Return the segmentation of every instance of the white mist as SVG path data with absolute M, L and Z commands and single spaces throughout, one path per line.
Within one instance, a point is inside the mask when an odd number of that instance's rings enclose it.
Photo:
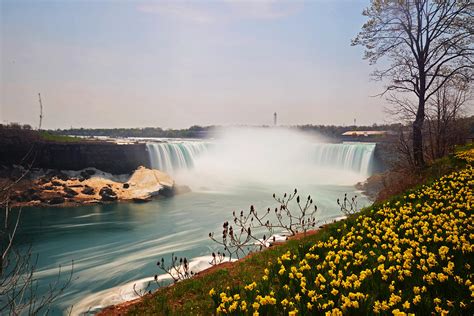
M 321 138 L 293 130 L 282 128 L 232 128 L 222 130 L 208 150 L 194 159 L 194 168 L 176 173 L 175 177 L 179 183 L 190 185 L 195 189 L 204 188 L 216 190 L 223 186 L 227 187 L 235 185 L 250 184 L 298 186 L 309 184 L 332 185 L 352 185 L 368 177 L 375 145 L 363 143 L 335 144 L 324 143 Z

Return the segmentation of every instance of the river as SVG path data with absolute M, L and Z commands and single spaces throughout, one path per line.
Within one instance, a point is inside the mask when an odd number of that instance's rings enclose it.
M 73 306 L 73 314 L 92 312 L 111 304 L 134 298 L 133 284 L 144 284 L 159 271 L 155 263 L 163 257 L 168 261 L 172 253 L 190 259 L 208 255 L 219 248 L 208 237 L 209 232 L 220 234 L 222 222 L 232 219 L 232 211 L 247 210 L 251 204 L 260 209 L 278 206 L 271 194 L 290 192 L 296 187 L 305 198 L 309 193 L 318 206 L 317 219 L 322 223 L 341 215 L 336 200 L 346 193 L 350 196 L 357 194 L 360 208 L 371 202 L 354 189 L 354 184 L 365 179 L 370 173 L 375 144 L 323 144 L 312 138 L 307 138 L 284 131 L 280 133 L 261 133 L 250 130 L 245 133 L 231 133 L 215 140 L 200 141 L 150 142 L 148 146 L 151 161 L 157 166 L 163 158 L 158 147 L 169 146 L 165 166 L 179 184 L 191 185 L 192 192 L 143 204 L 124 203 L 67 208 L 30 208 L 24 209 L 18 239 L 24 247 L 31 246 L 33 253 L 38 254 L 37 275 L 40 295 L 58 276 L 58 266 L 62 265 L 61 280 L 67 279 L 73 260 L 74 271 L 71 282 L 52 307 L 52 315 L 67 314 Z

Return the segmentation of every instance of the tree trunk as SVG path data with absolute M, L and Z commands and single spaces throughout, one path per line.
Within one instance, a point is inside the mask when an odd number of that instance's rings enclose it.
M 417 111 L 416 118 L 413 124 L 413 149 L 414 161 L 415 167 L 420 168 L 424 168 L 425 164 L 423 152 L 423 124 L 425 117 L 425 104 L 424 95 L 419 97 L 419 105 Z

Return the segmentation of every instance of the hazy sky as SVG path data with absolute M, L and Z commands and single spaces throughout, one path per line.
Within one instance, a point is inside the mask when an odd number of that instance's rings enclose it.
M 136 127 L 153 126 L 180 128 L 194 125 L 272 124 L 273 112 L 277 111 L 280 124 L 351 124 L 356 117 L 358 124 L 384 123 L 384 99 L 369 97 L 380 91 L 382 85 L 370 81 L 369 74 L 373 69 L 362 58 L 362 48 L 350 46 L 350 39 L 354 37 L 364 22 L 361 12 L 369 1 L 331 1 L 286 2 L 262 0 L 253 2 L 231 1 L 43 1 L 1 0 L 1 36 L 0 121 L 28 123 L 37 127 L 39 111 L 37 93 L 41 92 L 44 105 L 43 128 L 89 127 Z

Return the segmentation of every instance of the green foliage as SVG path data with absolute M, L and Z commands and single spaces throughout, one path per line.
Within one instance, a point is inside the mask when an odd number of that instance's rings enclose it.
M 159 127 L 131 128 L 115 128 L 109 129 L 103 128 L 89 129 L 81 128 L 69 129 L 50 131 L 57 135 L 91 136 L 103 136 L 117 138 L 133 137 L 176 138 L 202 138 L 207 136 L 207 133 L 214 127 L 193 126 L 187 129 L 169 129 L 165 130 Z
M 53 142 L 69 142 L 67 143 L 74 142 L 79 142 L 84 141 L 83 139 L 76 137 L 69 136 L 63 135 L 52 134 L 51 132 L 45 131 L 40 131 L 39 133 L 42 140 Z
M 103 136 L 119 138 L 122 137 L 139 137 L 174 138 L 203 138 L 207 136 L 219 127 L 213 126 L 199 126 L 195 125 L 185 129 L 163 129 L 159 127 L 131 128 L 110 128 L 112 129 L 101 128 L 91 129 L 79 128 L 50 131 L 52 133 L 60 135 L 93 136 Z M 327 138 L 339 140 L 344 132 L 351 131 L 363 131 L 370 130 L 383 131 L 387 130 L 394 131 L 398 131 L 402 126 L 401 124 L 379 125 L 375 124 L 370 126 L 346 126 L 324 125 L 300 125 L 291 127 L 305 132 L 316 133 Z M 375 138 L 383 138 L 383 136 L 378 136 Z M 262 126 L 262 128 L 268 128 L 268 126 Z

